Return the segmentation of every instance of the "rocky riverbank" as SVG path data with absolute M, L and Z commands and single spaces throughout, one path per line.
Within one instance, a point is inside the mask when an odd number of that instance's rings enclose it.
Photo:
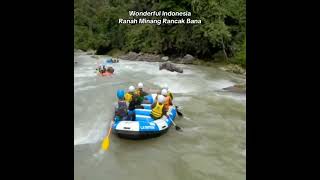
M 179 64 L 193 64 L 193 61 L 197 59 L 193 57 L 194 56 L 188 54 L 181 58 L 171 58 L 167 56 L 161 56 L 157 54 L 140 53 L 130 52 L 129 53 L 119 56 L 119 58 L 129 60 L 138 61 L 157 62 L 168 62 L 168 61 Z
M 232 86 L 224 88 L 223 89 L 224 91 L 236 93 L 245 94 L 246 92 L 246 84 L 237 84 Z
M 130 52 L 127 54 L 119 56 L 119 58 L 128 60 L 137 61 L 158 62 L 162 62 L 159 66 L 159 70 L 165 69 L 172 72 L 176 72 L 183 73 L 183 69 L 176 64 L 184 64 L 201 65 L 210 66 L 218 63 L 216 63 L 200 60 L 195 58 L 191 55 L 188 54 L 181 58 L 171 58 L 167 56 L 163 56 L 151 54 L 141 53 Z M 226 64 L 221 64 L 220 70 L 242 75 L 246 78 L 246 70 L 240 66 L 235 64 L 228 64 L 224 63 Z M 246 93 L 246 84 L 236 84 L 236 85 L 224 88 L 222 90 L 229 92 L 238 93 Z
M 130 52 L 125 54 L 121 50 L 115 49 L 110 51 L 108 54 L 110 56 L 126 60 L 137 61 L 158 62 L 162 63 L 159 68 L 160 70 L 162 69 L 166 69 L 170 71 L 174 71 L 182 73 L 184 71 L 183 70 L 175 65 L 173 64 L 185 64 L 198 65 L 211 66 L 216 65 L 221 63 L 214 62 L 210 61 L 206 61 L 198 59 L 189 54 L 188 54 L 183 57 L 173 58 L 174 57 L 163 56 L 156 54 Z M 236 64 L 222 63 L 220 68 L 218 69 L 232 73 L 244 75 L 245 78 L 246 76 L 246 70 L 240 66 Z M 84 53 L 88 55 L 93 55 L 90 57 L 97 59 L 99 58 L 99 55 L 94 55 L 96 51 L 92 50 L 88 51 L 85 52 L 81 50 L 74 50 L 74 52 L 80 53 L 78 52 Z
M 219 69 L 224 71 L 231 72 L 237 74 L 241 74 L 245 76 L 246 76 L 246 70 L 240 66 L 235 64 L 228 64 L 226 65 L 219 68 Z
M 160 62 L 164 63 L 167 62 L 171 62 L 177 64 L 184 64 L 201 65 L 210 66 L 216 64 L 215 62 L 206 61 L 200 60 L 196 58 L 189 54 L 188 54 L 183 57 L 176 58 L 172 58 L 167 56 L 162 56 L 154 54 L 141 53 L 129 52 L 129 53 L 122 55 L 119 56 L 119 58 L 127 60 L 138 61 L 156 62 Z M 246 70 L 240 66 L 235 64 L 226 64 L 219 68 L 219 69 L 226 71 L 238 74 L 246 75 Z

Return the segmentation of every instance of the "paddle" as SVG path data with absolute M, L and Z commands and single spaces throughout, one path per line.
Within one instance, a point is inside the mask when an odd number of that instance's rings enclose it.
M 171 120 L 170 116 L 167 115 L 167 118 L 172 122 L 175 127 L 176 130 L 178 131 L 182 131 L 181 127 L 178 126 L 174 123 L 175 122 Z
M 110 143 L 109 137 L 111 130 L 113 122 L 113 119 L 112 122 L 111 122 L 109 130 L 107 135 L 104 139 L 102 143 L 102 146 L 101 147 L 104 151 L 108 150 Z
M 183 114 L 179 111 L 178 106 L 175 106 L 176 108 L 177 113 L 179 116 L 183 116 Z

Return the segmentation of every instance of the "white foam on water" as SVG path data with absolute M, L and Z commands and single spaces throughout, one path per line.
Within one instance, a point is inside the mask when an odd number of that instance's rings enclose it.
M 180 97 L 174 97 L 174 101 L 177 102 L 175 101 L 180 102 L 186 102 L 191 101 L 192 98 L 188 96 L 184 96 Z M 180 105 L 179 108 L 183 109 L 182 105 L 181 107 Z
M 118 82 L 110 82 L 99 84 L 99 86 L 112 85 L 117 85 L 129 83 L 125 81 L 121 82 L 122 81 Z
M 216 96 L 219 97 L 231 99 L 244 104 L 246 103 L 246 95 L 233 93 L 227 94 L 223 94 L 215 93 Z
M 94 72 L 94 70 L 90 70 L 92 71 L 84 72 L 79 72 L 81 73 L 77 72 L 79 73 L 75 72 L 74 74 L 74 78 L 78 78 L 89 77 L 93 77 L 97 76 L 97 73 Z
M 85 81 L 74 81 L 74 86 L 80 86 L 86 83 Z
M 84 135 L 80 135 L 80 137 L 75 137 L 74 140 L 74 146 L 88 144 L 95 144 L 102 141 L 103 136 L 100 135 L 101 131 L 102 130 L 91 130 L 88 134 Z
M 195 92 L 202 88 L 200 87 L 195 85 L 195 82 L 191 79 L 187 79 L 171 76 L 157 76 L 153 78 L 148 80 L 151 83 L 159 87 L 159 90 L 165 84 L 167 84 L 170 91 L 174 93 L 186 93 Z
M 85 86 L 87 87 L 83 87 L 75 89 L 74 88 L 74 93 L 76 93 L 82 91 L 86 91 L 91 89 L 95 89 L 100 86 Z
M 88 131 L 90 132 L 84 133 L 86 132 L 82 132 L 82 130 L 78 128 L 75 128 L 75 131 L 77 135 L 75 135 L 74 142 L 74 146 L 78 145 L 89 144 L 96 144 L 98 142 L 102 140 L 101 131 L 100 129 L 92 129 Z
M 184 115 L 183 118 L 188 121 L 192 121 L 192 119 Z
M 97 73 L 95 73 L 95 68 L 97 67 L 94 67 L 92 62 L 88 63 L 85 63 L 88 65 L 86 66 L 79 67 L 74 69 L 74 78 L 92 77 L 98 76 L 97 75 Z
M 97 151 L 94 155 L 93 153 L 93 157 L 96 158 L 94 159 L 98 161 L 95 163 L 100 163 L 104 156 L 105 151 L 103 149 L 99 148 L 98 153 Z
M 152 78 L 146 81 L 159 87 L 159 89 L 165 84 L 169 84 L 169 90 L 175 93 L 187 93 L 197 91 L 200 89 L 198 87 L 193 85 L 193 81 L 197 80 L 197 77 L 199 77 L 203 74 L 196 73 L 189 69 L 185 70 L 183 74 L 175 72 L 171 72 L 166 70 L 159 70 L 159 63 L 153 62 L 126 61 L 124 60 L 115 64 L 115 71 L 116 75 L 121 75 L 122 73 L 135 74 L 147 74 L 146 77 Z M 194 73 L 194 76 L 189 76 Z M 189 77 L 184 79 L 184 76 Z
M 89 144 L 95 144 L 102 140 L 106 134 L 106 122 L 100 121 L 102 120 L 98 120 L 93 123 L 93 125 L 90 121 L 86 121 L 89 123 L 79 124 L 77 125 L 80 127 L 75 127 L 74 142 L 74 146 L 78 145 Z
M 104 83 L 94 86 L 90 85 L 92 86 L 76 87 L 78 88 L 74 89 L 74 93 L 81 92 L 81 91 L 85 91 L 93 89 L 99 88 L 103 86 L 108 86 L 119 85 L 128 83 L 126 82 L 106 82 L 108 83 Z M 84 84 L 84 82 L 77 84 L 79 86 Z
M 188 128 L 183 128 L 184 133 L 185 132 L 189 132 L 187 133 L 193 134 L 199 132 L 204 128 L 202 127 L 192 127 Z
M 192 71 L 188 69 L 184 69 L 184 71 L 182 74 L 177 72 L 172 72 L 165 70 L 159 70 L 159 65 L 162 64 L 158 62 L 154 62 L 136 61 L 128 61 L 124 60 L 117 64 L 121 65 L 122 69 L 118 70 L 121 72 L 122 71 L 129 71 L 145 73 L 151 75 L 165 75 L 163 76 L 170 75 L 175 75 L 173 76 L 182 75 L 193 74 L 193 72 Z M 178 66 L 183 68 L 184 67 L 180 65 L 176 65 Z
M 207 80 L 206 83 L 209 89 L 212 90 L 221 90 L 221 89 L 235 85 L 235 83 L 229 80 L 221 79 L 217 80 Z

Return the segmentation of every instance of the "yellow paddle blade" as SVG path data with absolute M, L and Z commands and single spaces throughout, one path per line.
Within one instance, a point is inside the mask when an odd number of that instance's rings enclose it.
M 109 147 L 110 142 L 109 141 L 109 137 L 107 136 L 103 141 L 102 145 L 102 149 L 105 150 L 107 150 Z

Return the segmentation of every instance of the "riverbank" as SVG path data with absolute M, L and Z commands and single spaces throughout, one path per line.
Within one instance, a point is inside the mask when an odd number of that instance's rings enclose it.
M 188 54 L 183 57 L 174 57 L 164 56 L 159 54 L 155 54 L 130 52 L 126 53 L 118 49 L 113 49 L 107 53 L 108 54 L 105 54 L 118 59 L 123 59 L 133 61 L 137 61 L 158 62 L 169 62 L 177 64 L 188 64 L 192 65 L 209 66 L 219 66 L 219 69 L 229 72 L 246 76 L 246 69 L 237 64 L 230 62 L 232 61 L 222 60 L 218 58 L 217 58 L 213 60 L 212 59 L 204 60 L 196 58 L 191 55 Z M 95 55 L 94 56 L 95 52 L 94 50 L 87 51 L 85 52 L 80 50 L 76 50 L 74 51 L 78 53 L 81 52 L 88 55 L 92 55 L 93 58 L 98 58 L 99 56 L 100 55 Z

